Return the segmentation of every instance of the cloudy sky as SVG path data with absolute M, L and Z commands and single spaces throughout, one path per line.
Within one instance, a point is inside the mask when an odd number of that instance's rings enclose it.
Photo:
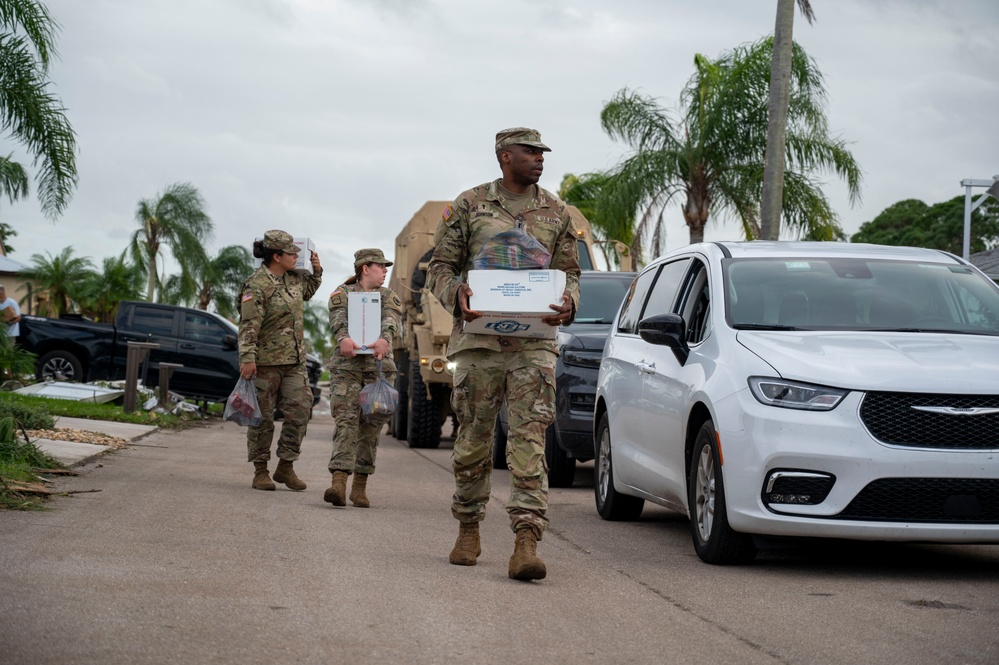
M 314 239 L 331 281 L 349 274 L 354 249 L 375 245 L 390 253 L 398 230 L 426 200 L 449 200 L 471 186 L 499 176 L 492 148 L 494 132 L 509 126 L 535 126 L 551 148 L 542 185 L 556 191 L 564 174 L 611 168 L 627 151 L 600 130 L 599 110 L 620 88 L 636 89 L 673 107 L 699 53 L 712 57 L 773 32 L 776 0 L 259 0 L 45 0 L 62 28 L 52 78 L 79 138 L 79 188 L 65 214 L 54 223 L 41 216 L 35 199 L 0 206 L 0 219 L 17 229 L 14 258 L 29 264 L 32 253 L 59 253 L 66 245 L 95 260 L 120 253 L 135 227 L 135 206 L 176 182 L 191 182 L 204 195 L 217 232 L 209 251 L 231 244 L 248 245 L 267 228 L 281 228 Z M 811 26 L 796 14 L 795 36 L 825 75 L 830 129 L 848 142 L 864 173 L 862 204 L 850 207 L 844 184 L 829 177 L 825 189 L 849 234 L 895 201 L 914 197 L 933 204 L 964 193 L 960 180 L 999 175 L 999 3 L 991 0 L 811 0 L 817 19 Z M 669 210 L 668 247 L 685 245 L 689 236 L 678 209 Z M 710 221 L 705 239 L 739 239 L 737 224 Z

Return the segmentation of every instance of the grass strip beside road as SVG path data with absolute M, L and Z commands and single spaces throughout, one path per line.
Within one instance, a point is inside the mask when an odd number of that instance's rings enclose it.
M 67 431 L 54 428 L 53 417 L 68 417 L 148 425 L 179 429 L 204 420 L 191 421 L 180 416 L 139 410 L 126 414 L 121 405 L 74 401 L 0 392 L 0 510 L 40 510 L 45 508 L 45 501 L 53 492 L 46 487 L 45 470 L 61 469 L 62 465 L 30 443 L 26 443 L 21 436 L 22 430 L 32 430 L 31 436 L 58 439 L 66 438 L 60 434 Z M 209 413 L 216 411 L 221 415 L 221 405 L 210 405 Z M 77 435 L 73 440 L 84 438 Z
M 153 425 L 166 428 L 182 428 L 188 421 L 178 416 L 170 414 L 158 414 L 141 410 L 126 414 L 121 406 L 110 403 L 105 404 L 48 398 L 10 393 L 0 393 L 0 401 L 8 401 L 12 403 L 43 410 L 55 416 L 102 420 L 147 425 Z

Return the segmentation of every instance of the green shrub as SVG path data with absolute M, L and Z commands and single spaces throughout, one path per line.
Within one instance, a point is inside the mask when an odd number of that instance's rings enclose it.
M 19 379 L 23 377 L 34 376 L 37 356 L 20 348 L 15 347 L 9 336 L 4 334 L 4 330 L 0 328 L 0 374 L 4 379 L 11 378 Z
M 34 444 L 16 440 L 17 429 L 14 420 L 9 417 L 0 417 L 0 461 L 10 464 L 20 464 L 28 467 L 49 468 L 58 468 L 62 466 L 59 462 L 39 449 Z
M 32 444 L 19 441 L 16 436 L 17 425 L 12 417 L 0 417 L 0 509 L 21 510 L 43 510 L 44 498 L 21 492 L 16 483 L 36 483 L 40 480 L 35 470 L 62 468 L 61 464 Z
M 56 425 L 53 416 L 43 407 L 26 404 L 2 396 L 0 400 L 0 418 L 9 417 L 15 421 L 18 427 L 22 427 L 26 429 L 52 429 Z

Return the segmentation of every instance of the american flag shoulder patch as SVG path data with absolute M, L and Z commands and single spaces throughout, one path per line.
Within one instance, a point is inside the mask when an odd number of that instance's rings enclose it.
M 246 292 L 242 297 L 241 301 L 244 302 L 248 301 L 253 299 L 253 295 L 252 292 Z
M 443 211 L 442 216 L 443 221 L 447 222 L 453 214 L 453 207 L 449 204 L 445 206 Z

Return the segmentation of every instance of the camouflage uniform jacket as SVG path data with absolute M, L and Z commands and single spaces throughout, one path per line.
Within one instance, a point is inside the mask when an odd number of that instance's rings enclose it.
M 453 314 L 453 327 L 448 347 L 449 357 L 462 350 L 477 348 L 499 351 L 536 350 L 541 349 L 557 351 L 556 341 L 465 333 L 457 296 L 459 284 L 465 281 L 473 259 L 483 245 L 497 234 L 515 228 L 517 221 L 506 205 L 497 180 L 476 187 L 463 193 L 445 209 L 434 236 L 435 249 L 427 271 L 427 284 L 443 306 Z M 564 271 L 567 277 L 566 288 L 572 301 L 573 316 L 578 307 L 580 271 L 576 230 L 565 204 L 553 194 L 536 185 L 533 198 L 522 212 L 526 231 L 545 246 L 551 254 L 550 268 Z
M 329 299 L 329 323 L 335 344 L 332 366 L 357 371 L 376 371 L 376 361 L 372 354 L 361 354 L 349 359 L 341 354 L 339 345 L 342 340 L 348 337 L 348 293 L 364 291 L 352 276 L 334 290 Z M 396 371 L 392 353 L 394 339 L 400 334 L 402 305 L 400 300 L 392 290 L 386 287 L 380 287 L 378 291 L 381 301 L 381 337 L 388 342 L 389 351 L 383 360 L 383 371 Z
M 279 277 L 270 272 L 266 266 L 260 266 L 242 285 L 239 298 L 240 318 L 238 338 L 240 364 L 253 362 L 259 365 L 280 365 L 301 363 L 305 361 L 304 336 L 304 302 L 312 297 L 321 284 L 321 269 L 316 275 L 288 272 Z

